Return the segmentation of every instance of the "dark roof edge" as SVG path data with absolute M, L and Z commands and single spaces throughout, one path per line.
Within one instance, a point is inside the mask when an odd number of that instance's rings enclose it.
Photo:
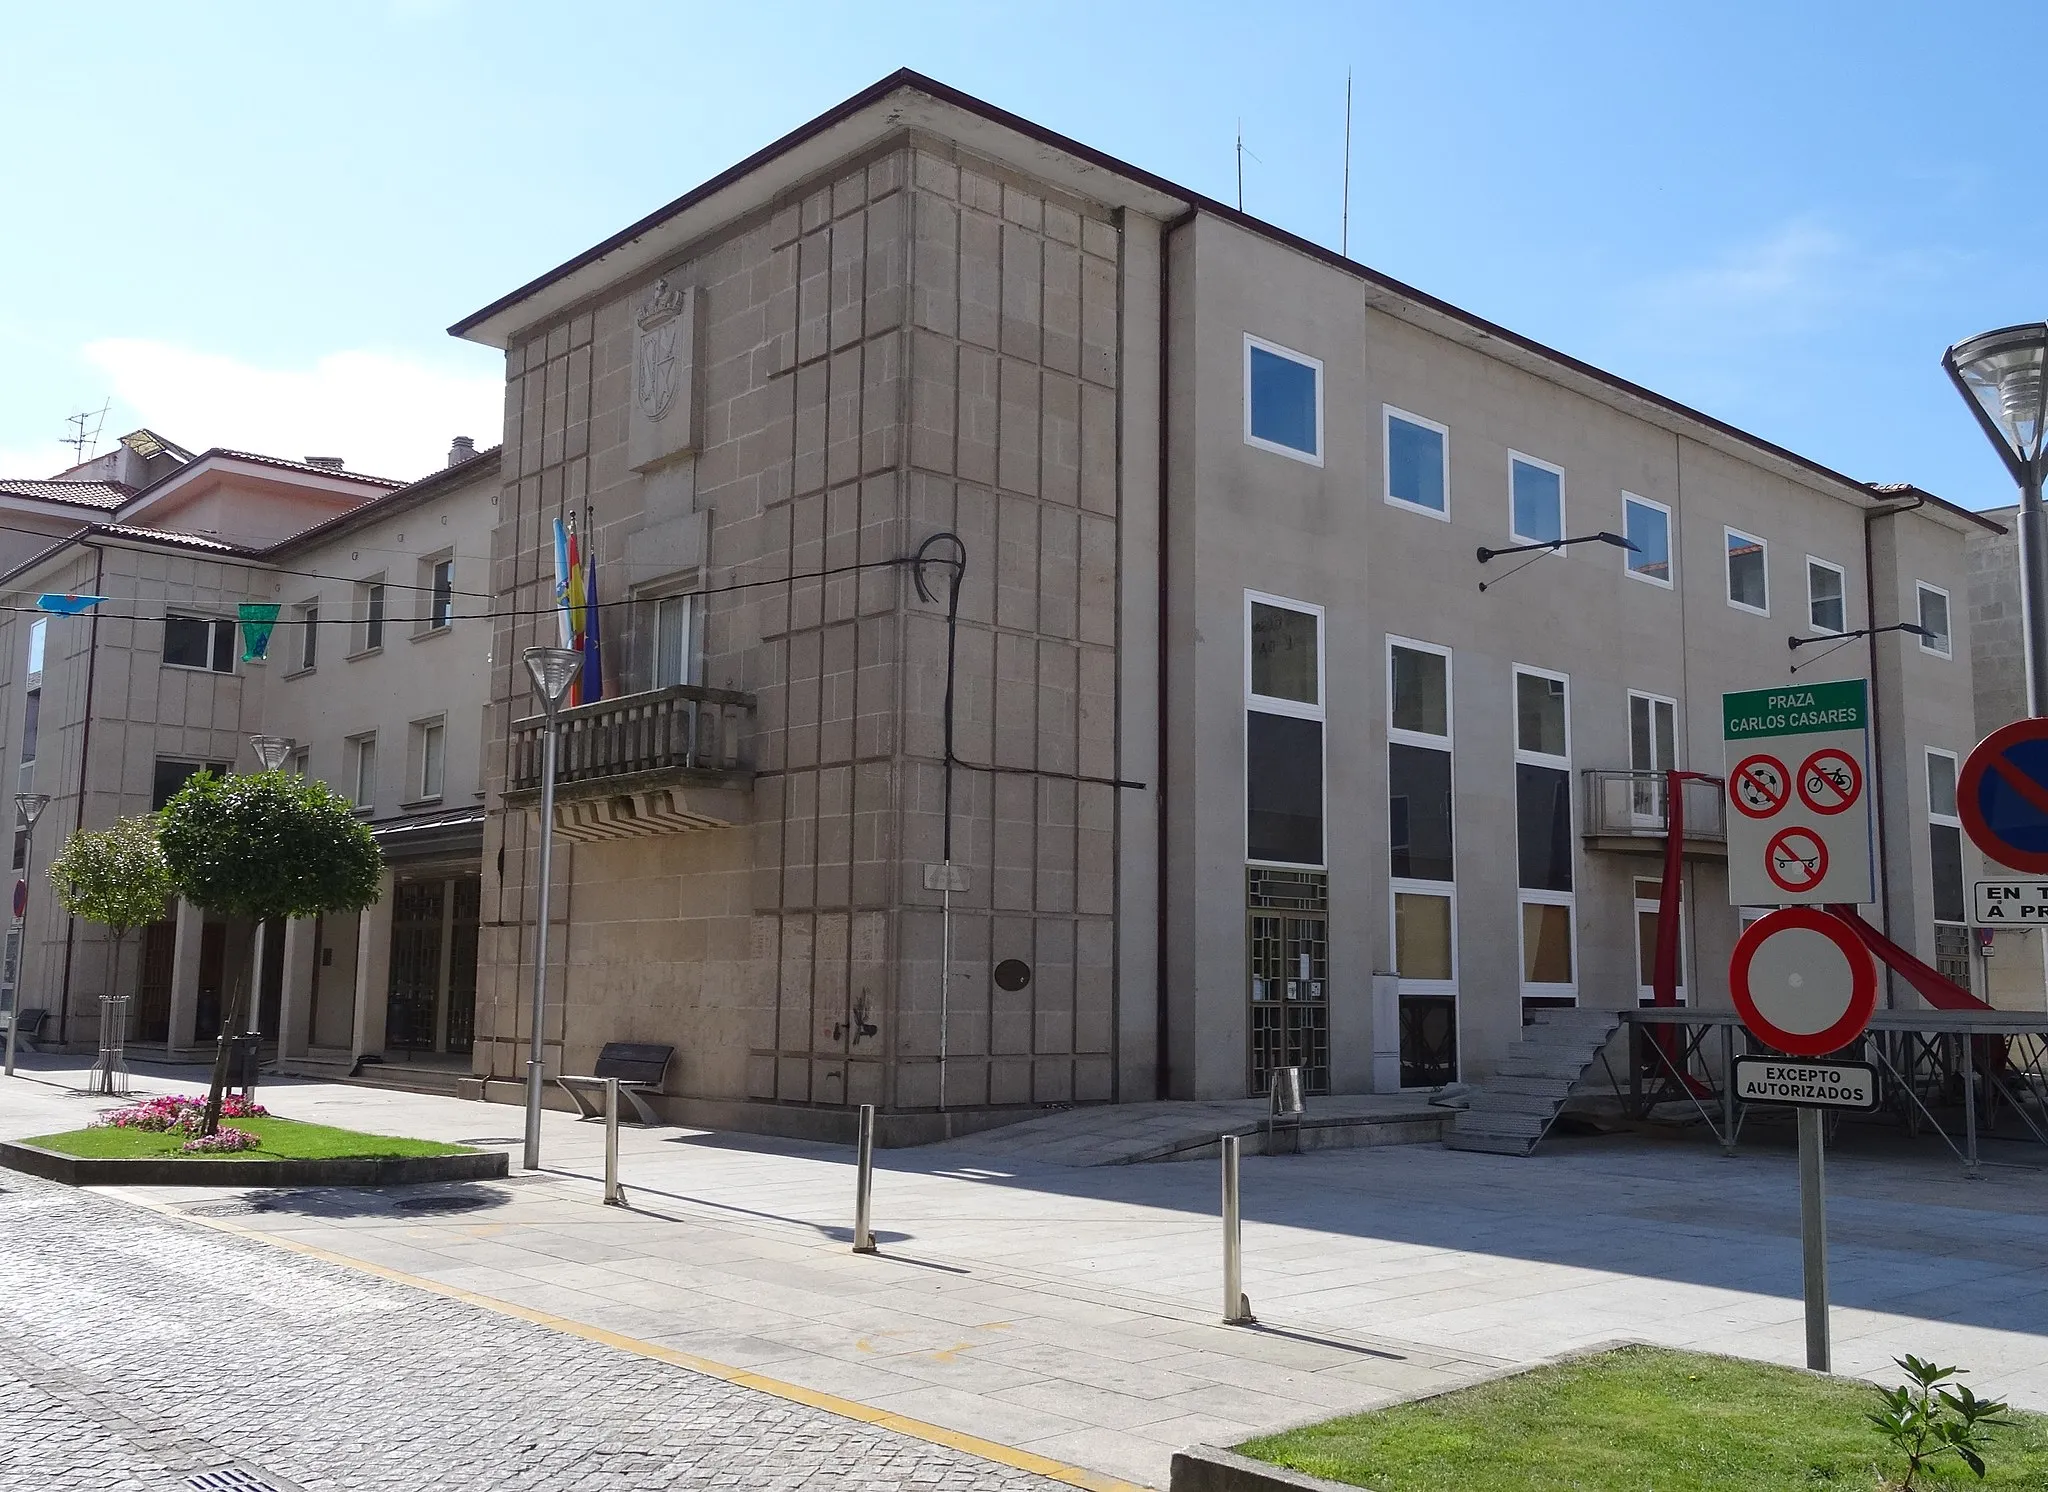
M 502 445 L 487 448 L 457 464 L 445 467 L 412 483 L 368 500 L 358 506 L 272 544 L 260 552 L 266 556 L 276 556 L 304 543 L 309 543 L 348 529 L 352 524 L 371 521 L 416 501 L 423 501 L 443 491 L 483 475 L 486 466 L 497 466 L 501 461 Z
M 1511 330 L 1291 232 L 1177 184 L 909 68 L 902 68 L 803 124 L 689 192 L 449 327 L 449 335 L 460 337 L 475 326 L 606 255 L 897 90 L 910 88 L 1186 203 L 1189 207 L 1281 244 L 1531 354 L 1794 465 L 1824 479 L 1875 497 L 1871 485 L 1632 381 Z M 1929 502 L 1973 520 L 1969 510 L 1927 493 Z

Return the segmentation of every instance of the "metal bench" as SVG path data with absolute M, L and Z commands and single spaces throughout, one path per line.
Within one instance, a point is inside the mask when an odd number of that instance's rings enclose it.
M 640 1094 L 660 1092 L 674 1049 L 671 1045 L 647 1043 L 613 1042 L 602 1047 L 592 1075 L 560 1075 L 554 1080 L 572 1097 L 582 1118 L 602 1118 L 604 1079 L 618 1078 L 621 1095 L 631 1104 L 642 1124 L 657 1124 L 658 1118 Z
M 37 1050 L 32 1043 L 39 1038 L 48 1016 L 47 1010 L 40 1008 L 27 1008 L 20 1012 L 20 1027 L 15 1039 L 30 1051 Z M 4 1045 L 9 1026 L 13 1019 L 12 1013 L 0 1011 L 0 1045 Z

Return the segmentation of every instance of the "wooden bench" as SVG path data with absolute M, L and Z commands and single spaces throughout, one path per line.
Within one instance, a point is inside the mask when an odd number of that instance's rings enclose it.
M 20 1027 L 16 1039 L 19 1045 L 32 1052 L 36 1050 L 33 1042 L 39 1038 L 48 1016 L 47 1010 L 40 1008 L 28 1008 L 20 1011 Z M 13 1018 L 11 1013 L 0 1012 L 0 1046 L 4 1046 L 9 1025 Z
M 618 1078 L 621 1095 L 632 1106 L 642 1124 L 657 1124 L 658 1118 L 640 1095 L 644 1093 L 660 1093 L 674 1049 L 671 1045 L 647 1043 L 611 1042 L 602 1047 L 592 1075 L 573 1075 L 558 1076 L 555 1081 L 570 1095 L 584 1119 L 603 1117 L 604 1079 Z

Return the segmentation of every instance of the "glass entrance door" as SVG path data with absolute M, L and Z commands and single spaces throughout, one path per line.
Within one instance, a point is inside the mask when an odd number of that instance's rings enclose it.
M 398 1052 L 468 1054 L 473 1046 L 481 878 L 471 875 L 401 879 L 394 890 L 389 983 L 387 998 L 385 1050 Z

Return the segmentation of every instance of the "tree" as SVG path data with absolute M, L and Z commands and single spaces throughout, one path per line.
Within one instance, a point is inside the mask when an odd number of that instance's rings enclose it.
M 159 825 L 155 815 L 124 817 L 105 830 L 76 832 L 49 864 L 47 874 L 61 905 L 70 913 L 107 926 L 110 933 L 106 993 L 114 995 L 123 943 L 130 929 L 161 919 L 176 888 L 159 840 Z
M 315 779 L 274 771 L 221 777 L 199 772 L 166 805 L 159 830 L 165 859 L 181 895 L 206 911 L 263 922 L 364 909 L 377 900 L 383 859 L 370 832 L 347 800 Z M 237 981 L 223 1018 L 202 1134 L 214 1134 L 227 1077 L 228 1039 L 242 1017 L 245 985 Z

